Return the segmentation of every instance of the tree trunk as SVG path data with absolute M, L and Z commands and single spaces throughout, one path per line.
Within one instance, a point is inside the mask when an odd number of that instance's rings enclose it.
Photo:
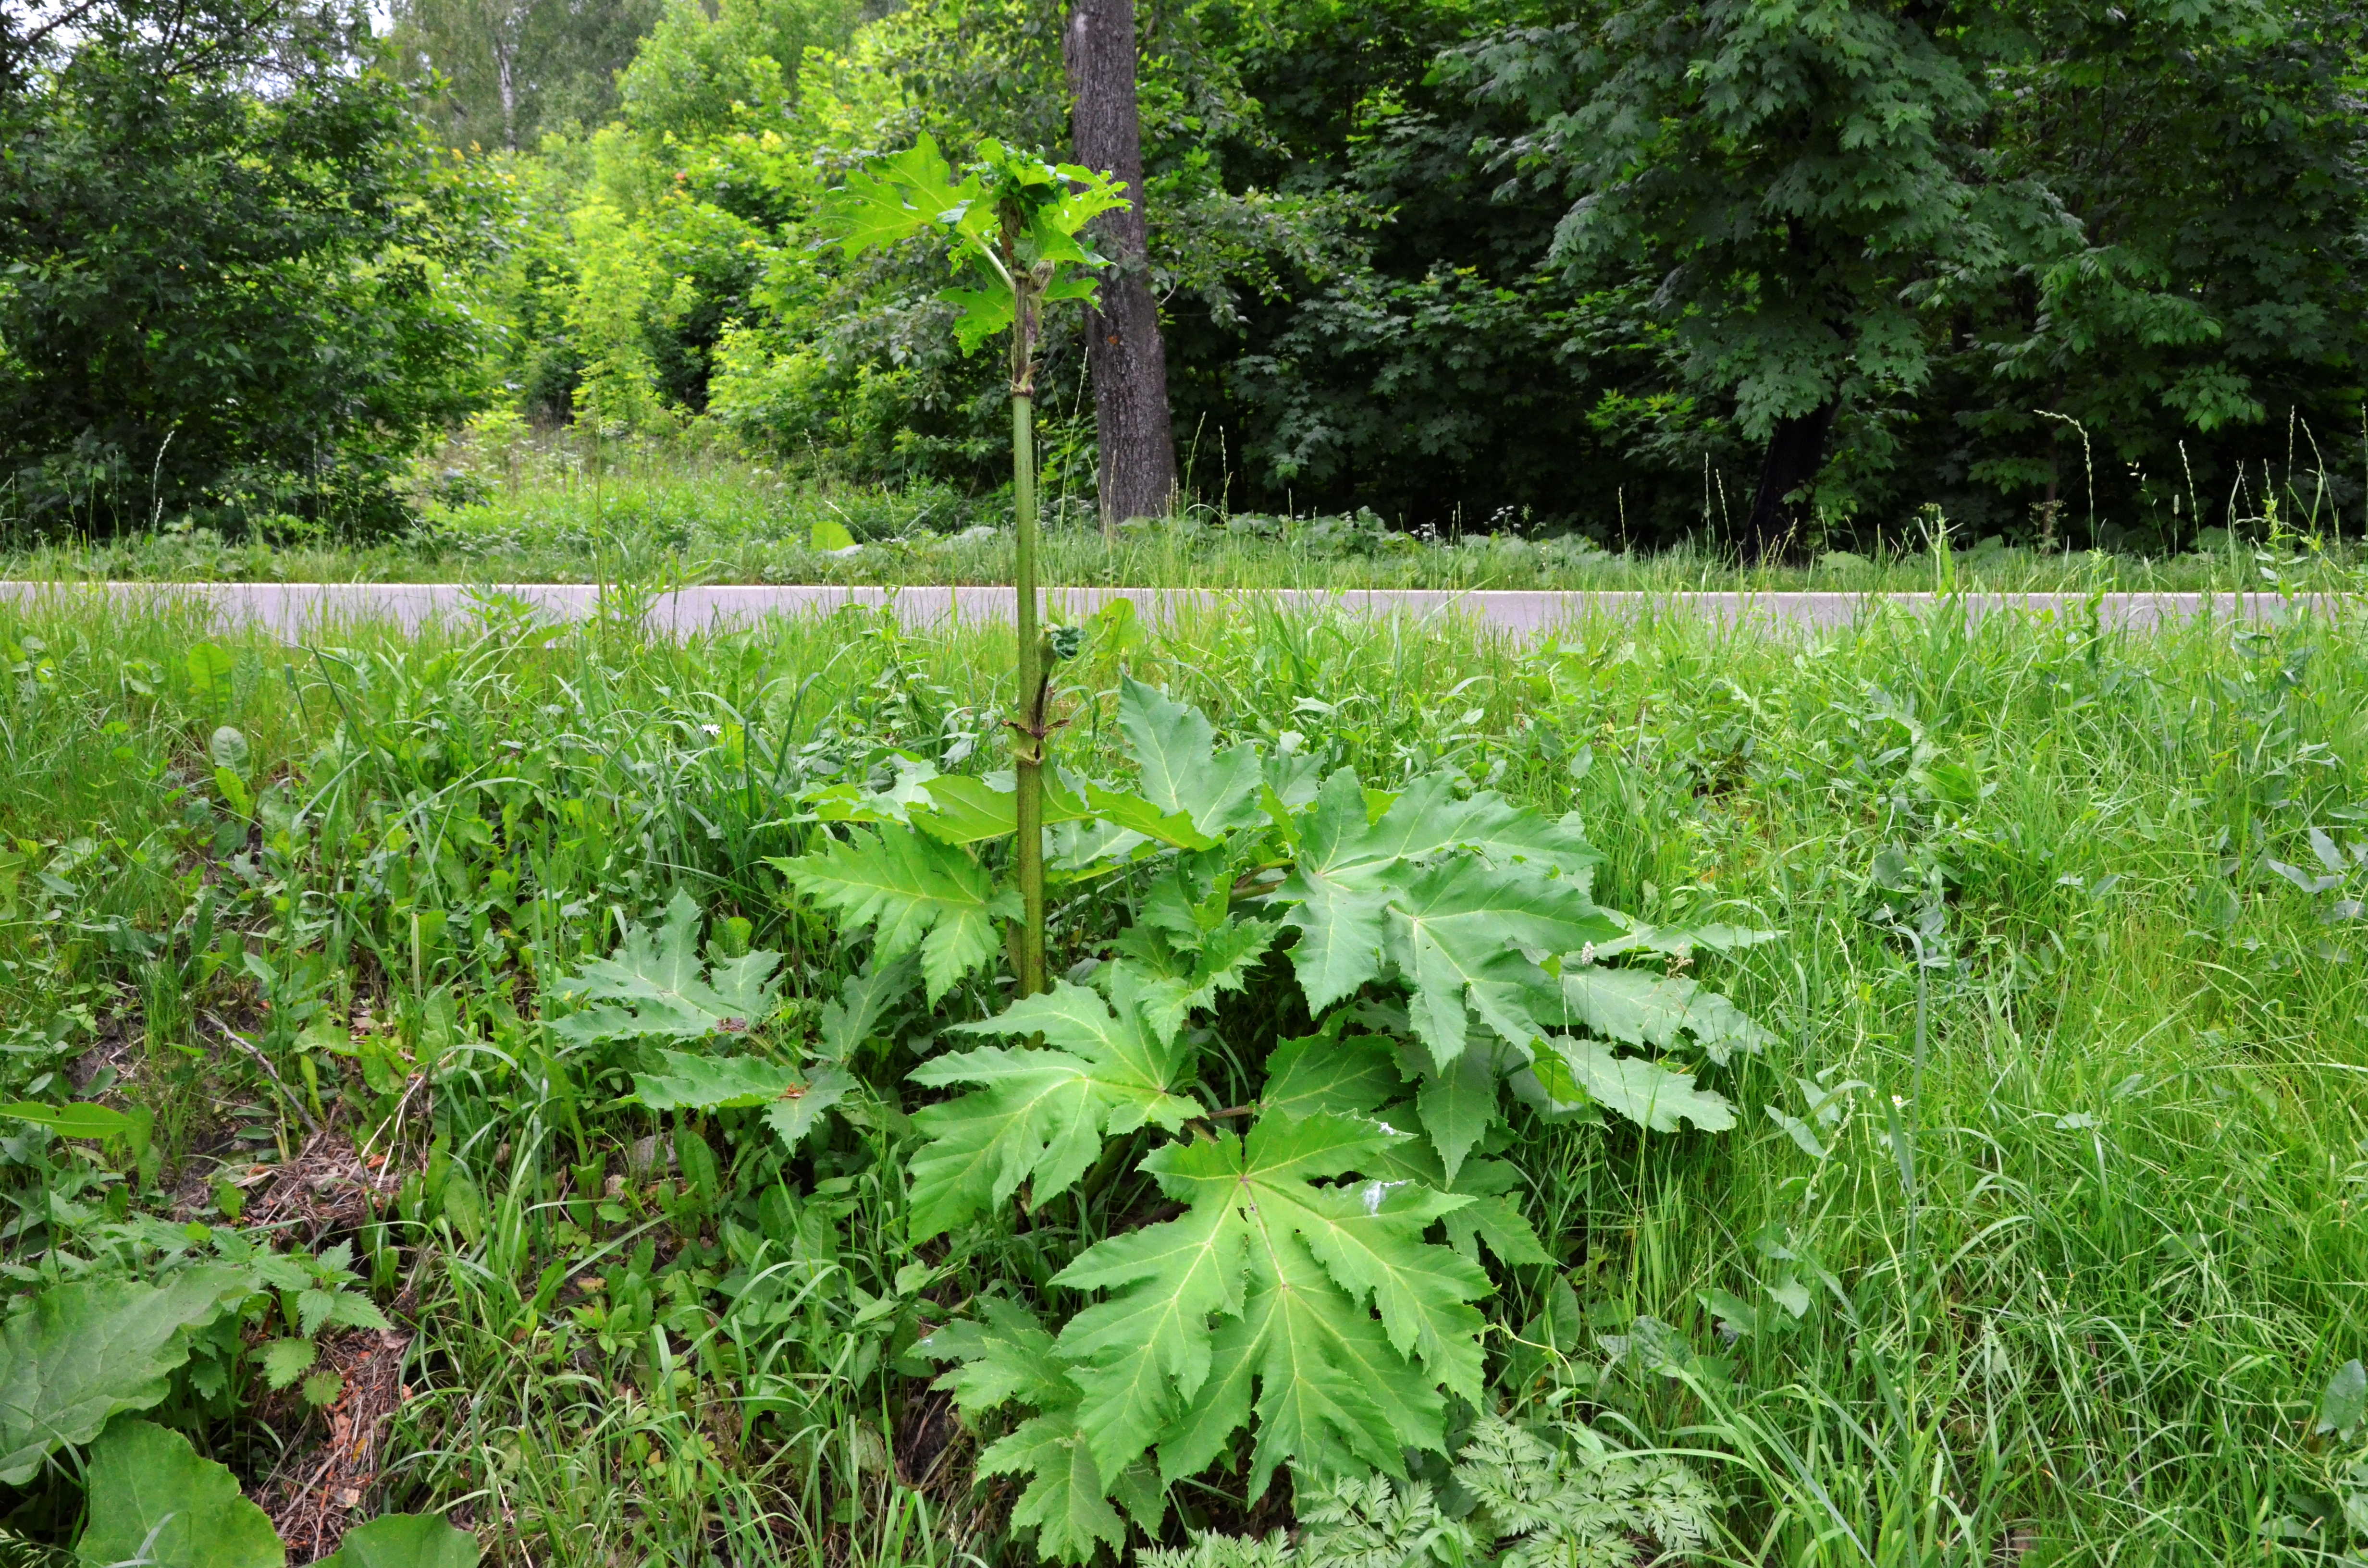
M 1759 563 L 1779 557 L 1800 532 L 1804 517 L 1785 497 L 1815 479 L 1822 465 L 1827 437 L 1838 411 L 1837 403 L 1829 402 L 1810 414 L 1780 420 L 1772 431 L 1752 510 L 1739 537 L 1735 541 L 1747 563 Z
M 1073 150 L 1076 162 L 1124 183 L 1131 207 L 1097 218 L 1093 230 L 1099 250 L 1115 263 L 1100 278 L 1098 306 L 1086 312 L 1089 374 L 1096 398 L 1099 510 L 1105 529 L 1131 517 L 1162 515 L 1171 507 L 1177 485 L 1163 347 L 1149 276 L 1135 75 L 1137 52 L 1133 0 L 1075 0 L 1064 35 L 1064 55 L 1073 102 Z

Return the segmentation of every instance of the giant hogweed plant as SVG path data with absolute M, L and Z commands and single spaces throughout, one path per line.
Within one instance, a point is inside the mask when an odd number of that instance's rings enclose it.
M 1095 780 L 1057 768 L 1044 782 L 1045 867 L 1053 891 L 1077 901 L 1131 889 L 1136 915 L 1098 955 L 993 1017 L 939 1029 L 979 1043 L 921 1062 L 911 1081 L 958 1094 L 919 1111 L 909 1174 L 909 1237 L 917 1244 L 987 1219 L 1015 1201 L 1040 1208 L 1147 1140 L 1140 1163 L 1177 1212 L 1088 1246 L 1052 1280 L 1090 1302 L 1054 1327 L 999 1296 L 923 1342 L 966 1415 L 1010 1407 L 1020 1418 L 982 1458 L 982 1471 L 1025 1476 L 1014 1516 L 1048 1556 L 1080 1561 L 1125 1535 L 1120 1509 L 1156 1532 L 1166 1485 L 1233 1456 L 1246 1427 L 1253 1494 L 1283 1462 L 1314 1478 L 1403 1471 L 1406 1450 L 1443 1450 L 1451 1396 L 1485 1407 L 1482 1300 L 1494 1288 L 1485 1267 L 1550 1263 L 1514 1198 L 1520 1177 L 1500 1153 L 1508 1094 L 1552 1118 L 1622 1117 L 1655 1131 L 1728 1129 L 1734 1111 L 1698 1074 L 1764 1042 L 1758 1025 L 1695 981 L 1624 960 L 1759 939 L 1730 928 L 1657 929 L 1596 903 L 1589 877 L 1599 858 L 1577 825 L 1432 776 L 1389 792 L 1308 759 L 1217 744 L 1202 714 L 1125 678 L 1117 712 L 1134 777 Z M 865 1034 L 917 974 L 929 1006 L 1008 950 L 997 925 L 1024 918 L 1007 855 L 981 852 L 1019 831 L 1016 778 L 944 777 L 909 761 L 884 788 L 831 783 L 801 798 L 816 836 L 808 853 L 773 861 L 796 892 L 871 943 L 870 963 L 825 1013 L 812 1061 L 799 1066 L 668 1050 L 635 1083 L 645 1104 L 679 1109 L 757 1105 L 791 1142 L 829 1106 L 866 1093 L 848 1066 Z M 650 1022 L 583 1013 L 579 1031 L 688 1037 L 771 1011 L 773 955 L 716 956 L 702 979 L 684 908 L 672 937 L 573 983 L 586 1000 L 643 998 Z M 1252 1102 L 1224 1106 L 1201 1075 L 1209 1031 L 1189 1026 L 1252 980 L 1298 985 L 1315 1029 L 1270 1045 Z
M 1037 569 L 1038 529 L 1032 414 L 1036 351 L 1046 309 L 1063 301 L 1090 302 L 1095 295 L 1090 273 L 1106 263 L 1078 237 L 1094 216 L 1127 205 L 1120 183 L 1079 165 L 1051 164 L 988 139 L 978 143 L 975 160 L 959 176 L 926 134 L 914 147 L 851 176 L 825 199 L 821 219 L 837 229 L 846 256 L 928 235 L 945 243 L 955 273 L 972 281 L 946 289 L 941 297 L 961 309 L 953 329 L 965 355 L 975 352 L 988 338 L 1008 331 L 1015 504 L 1016 684 L 1020 712 L 1013 719 L 1019 921 L 1013 928 L 1019 990 L 1030 995 L 1045 987 L 1042 776 L 1050 750 L 1049 680 L 1056 649 L 1051 635 L 1040 635 Z

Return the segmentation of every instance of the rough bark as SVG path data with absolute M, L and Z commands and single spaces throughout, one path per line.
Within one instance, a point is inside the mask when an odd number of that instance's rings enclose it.
M 1100 277 L 1098 307 L 1086 312 L 1089 375 L 1095 394 L 1099 464 L 1098 486 L 1100 515 L 1106 528 L 1131 517 L 1162 515 L 1171 507 L 1177 485 L 1164 352 L 1149 274 L 1135 77 L 1137 52 L 1133 0 L 1076 0 L 1064 32 L 1063 50 L 1073 103 L 1073 154 L 1077 163 L 1111 176 L 1126 187 L 1131 207 L 1099 217 L 1093 231 L 1099 250 L 1116 263 Z
M 1746 563 L 1757 563 L 1780 557 L 1800 535 L 1806 519 L 1785 497 L 1813 481 L 1823 464 L 1827 440 L 1839 408 L 1830 402 L 1810 414 L 1780 420 L 1770 437 L 1753 507 L 1736 543 Z

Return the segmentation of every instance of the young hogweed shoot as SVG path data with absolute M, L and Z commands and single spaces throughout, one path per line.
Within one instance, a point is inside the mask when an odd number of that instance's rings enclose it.
M 1040 633 L 1037 575 L 1038 522 L 1032 439 L 1032 409 L 1036 353 L 1046 308 L 1059 301 L 1092 301 L 1092 271 L 1106 263 L 1078 239 L 1086 223 L 1100 212 L 1127 206 L 1121 184 L 1078 165 L 1057 165 L 985 139 L 959 179 L 930 137 L 924 136 L 915 147 L 853 174 L 826 198 L 822 210 L 849 256 L 923 234 L 943 234 L 954 272 L 982 286 L 949 288 L 940 297 L 962 308 L 954 328 L 965 355 L 1009 328 L 1016 528 L 1017 715 L 1012 721 L 1016 776 L 1017 869 L 1023 910 L 1018 949 L 1020 994 L 1044 990 L 1044 892 L 1042 777 L 1049 754 L 1051 642 Z

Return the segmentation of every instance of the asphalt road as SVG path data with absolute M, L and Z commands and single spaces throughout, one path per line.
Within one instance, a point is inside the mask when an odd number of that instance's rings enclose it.
M 1046 589 L 1049 610 L 1059 619 L 1080 619 L 1116 597 L 1133 600 L 1139 613 L 1156 621 L 1187 603 L 1260 605 L 1306 611 L 1330 607 L 1367 614 L 1462 618 L 1520 634 L 1536 634 L 1590 619 L 1688 615 L 1728 624 L 1757 622 L 1773 629 L 1843 627 L 1890 606 L 1918 615 L 1948 605 L 1977 617 L 2004 612 L 2086 620 L 2092 613 L 2103 625 L 2138 630 L 2197 616 L 2273 619 L 2305 608 L 2333 614 L 2354 596 L 2254 593 L 1961 594 L 1558 592 L 1522 590 L 1235 590 L 1081 587 Z M 600 589 L 580 585 L 202 584 L 58 584 L 0 581 L 0 597 L 32 600 L 106 594 L 130 611 L 177 598 L 202 598 L 219 623 L 257 623 L 291 641 L 308 641 L 356 621 L 392 621 L 409 629 L 438 619 L 467 619 L 488 596 L 506 596 L 552 619 L 583 619 L 598 608 Z M 947 622 L 1009 621 L 1014 607 L 1011 588 L 992 586 L 883 588 L 834 585 L 690 586 L 649 600 L 646 622 L 677 635 L 747 626 L 768 615 L 827 613 L 846 606 L 889 607 L 916 630 Z

